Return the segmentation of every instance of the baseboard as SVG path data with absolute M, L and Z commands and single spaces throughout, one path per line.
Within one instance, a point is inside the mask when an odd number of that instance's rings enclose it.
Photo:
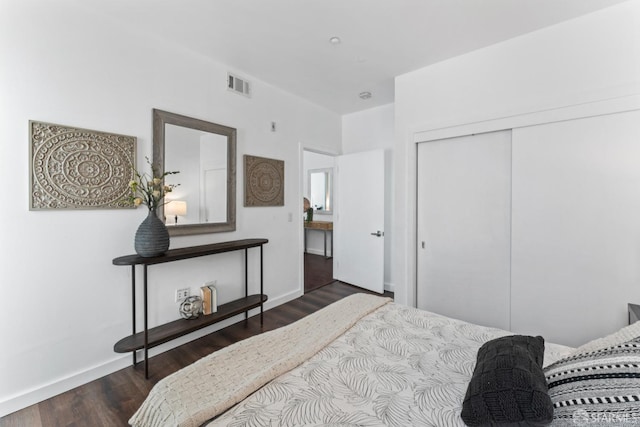
M 115 357 L 102 364 L 72 374 L 53 382 L 14 395 L 0 402 L 0 417 L 2 417 L 60 394 L 130 366 L 132 362 L 132 355 L 129 353 Z M 149 357 L 157 355 L 221 329 L 244 320 L 244 313 L 234 317 L 194 332 L 149 350 Z M 266 311 L 304 295 L 301 288 L 294 291 L 267 301 L 263 307 Z M 259 314 L 259 309 L 254 309 L 249 312 L 250 317 Z M 142 360 L 141 352 L 138 353 Z
M 303 295 L 304 291 L 302 287 L 300 287 L 296 290 L 286 294 L 273 299 L 274 300 L 269 300 L 265 303 L 265 307 L 267 310 L 278 306 L 295 299 Z
M 325 254 L 323 249 L 321 249 L 307 248 L 307 250 L 306 252 L 310 254 L 324 256 Z M 327 251 L 327 256 L 331 257 L 332 255 L 330 248 L 328 248 Z
M 385 281 L 384 286 L 384 290 L 390 292 L 395 293 L 395 285 L 391 283 L 386 283 Z
M 85 370 L 77 372 L 61 379 L 26 391 L 12 396 L 0 402 L 0 417 L 7 415 L 77 387 L 117 371 L 126 367 L 131 364 L 131 356 L 127 355 L 123 355 L 112 359 L 104 363 Z

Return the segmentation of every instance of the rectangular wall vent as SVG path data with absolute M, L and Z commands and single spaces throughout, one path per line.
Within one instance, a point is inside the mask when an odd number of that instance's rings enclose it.
M 239 77 L 228 72 L 228 89 L 236 93 L 246 95 L 244 96 L 250 97 L 251 94 L 250 89 L 250 83 L 245 79 Z

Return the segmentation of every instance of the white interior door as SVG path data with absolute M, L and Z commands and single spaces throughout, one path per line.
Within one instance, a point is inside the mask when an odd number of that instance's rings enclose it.
M 417 304 L 419 308 L 475 323 L 510 330 L 510 259 L 511 171 L 511 131 L 501 131 L 421 143 L 418 147 L 418 193 Z
M 334 221 L 334 275 L 336 279 L 379 293 L 384 293 L 384 189 L 385 171 L 383 150 L 374 150 L 337 157 L 336 195 L 337 199 L 335 204 L 336 214 Z
M 215 168 L 211 169 L 203 169 L 201 191 L 200 215 L 199 222 L 211 223 L 224 222 L 227 214 L 226 203 L 220 203 L 221 200 L 226 200 L 227 196 L 227 190 L 226 186 L 227 180 L 227 172 L 226 168 Z

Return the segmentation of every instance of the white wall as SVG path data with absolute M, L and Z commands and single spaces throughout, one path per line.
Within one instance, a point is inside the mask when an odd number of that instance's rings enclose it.
M 567 110 L 581 110 L 586 116 L 595 104 L 600 113 L 627 109 L 640 108 L 640 2 L 627 2 L 622 4 L 514 39 L 401 76 L 396 79 L 396 138 L 395 153 L 396 181 L 394 235 L 392 246 L 394 281 L 396 285 L 396 301 L 411 304 L 415 303 L 415 240 L 416 142 L 433 136 L 445 137 L 520 126 L 528 120 L 543 117 L 545 121 L 561 120 Z M 577 316 L 585 314 L 573 307 Z
M 130 269 L 111 265 L 114 257 L 132 253 L 134 232 L 147 213 L 143 210 L 29 211 L 28 119 L 137 136 L 138 167 L 145 167 L 144 156 L 151 157 L 152 107 L 238 128 L 237 232 L 171 238 L 171 248 L 251 237 L 269 238 L 264 254 L 266 291 L 272 306 L 302 294 L 300 241 L 303 219 L 297 213 L 301 205 L 299 144 L 339 151 L 341 117 L 253 78 L 253 98 L 242 97 L 225 90 L 227 67 L 127 28 L 83 8 L 79 2 L 72 9 L 67 2 L 29 1 L 3 1 L 0 6 L 0 177 L 5 205 L 0 214 L 4 229 L 0 245 L 0 338 L 4 346 L 0 354 L 0 416 L 130 364 L 131 356 L 113 353 L 113 343 L 130 333 Z M 150 324 L 154 324 L 178 318 L 173 290 L 188 285 L 195 291 L 203 281 L 217 279 L 220 302 L 240 296 L 242 266 L 237 252 L 151 267 Z M 285 160 L 285 207 L 243 208 L 243 153 Z M 278 132 L 270 132 L 270 121 L 278 122 Z M 253 270 L 250 279 L 256 289 L 257 273 Z M 256 256 L 252 256 L 251 267 L 256 265 Z
M 393 103 L 382 106 L 342 116 L 342 144 L 343 154 L 348 154 L 377 149 L 383 149 L 385 154 L 385 231 L 385 250 L 384 281 L 386 290 L 395 291 L 395 287 L 392 278 L 392 267 L 391 263 L 394 215 L 393 205 L 394 193 L 394 120 L 395 108 Z
M 394 104 L 389 104 L 378 107 L 372 108 L 342 116 L 342 150 L 343 154 L 348 154 L 376 149 L 392 150 L 394 145 L 394 118 L 395 108 Z

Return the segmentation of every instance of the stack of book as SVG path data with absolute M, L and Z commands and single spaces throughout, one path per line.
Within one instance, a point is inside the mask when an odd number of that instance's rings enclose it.
M 208 315 L 217 312 L 217 291 L 214 285 L 217 282 L 209 282 L 202 286 L 201 289 L 203 305 L 203 314 Z

